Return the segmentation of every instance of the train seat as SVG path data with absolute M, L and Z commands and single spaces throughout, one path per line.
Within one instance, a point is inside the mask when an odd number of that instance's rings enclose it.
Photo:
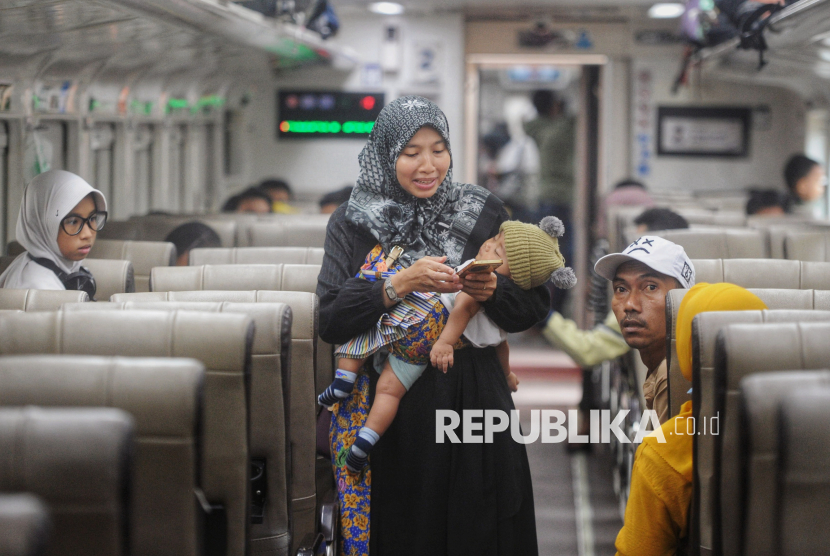
M 152 268 L 156 266 L 175 266 L 177 256 L 175 247 L 172 243 L 166 242 L 103 240 L 97 240 L 90 252 L 90 257 L 97 259 L 108 259 L 127 260 L 131 262 L 133 266 L 135 283 L 135 291 L 144 292 L 149 291 L 149 277 Z M 106 301 L 107 297 L 101 299 Z
M 92 259 L 84 259 L 83 266 L 89 270 L 95 278 L 97 289 L 95 296 L 97 300 L 107 300 L 112 295 L 118 293 L 130 293 L 135 291 L 134 271 L 130 261 L 122 260 Z M 14 257 L 2 256 L 0 260 L 0 274 L 13 262 Z
M 6 249 L 4 255 L 6 256 L 15 257 L 24 252 L 25 248 L 17 241 L 12 241 L 6 244 Z
M 236 245 L 237 229 L 237 223 L 233 220 L 213 218 L 207 215 L 155 214 L 140 216 L 135 216 L 130 219 L 139 230 L 137 239 L 147 241 L 164 241 L 168 234 L 177 227 L 188 222 L 198 221 L 212 228 L 218 234 L 222 247 L 232 247 Z M 105 226 L 104 234 L 107 228 Z
M 2 494 L 0 498 L 0 554 L 7 556 L 40 556 L 44 553 L 49 537 L 49 531 L 51 526 L 48 511 L 43 502 L 37 497 L 30 494 Z
M 787 259 L 805 261 L 830 261 L 830 236 L 827 232 L 815 231 L 807 231 L 793 230 L 786 233 L 784 241 L 784 254 Z
M 735 437 L 743 448 L 739 453 L 722 452 L 722 523 L 743 523 L 735 541 L 743 553 L 761 556 L 773 556 L 778 554 L 778 544 L 777 508 L 780 500 L 779 487 L 780 466 L 779 447 L 781 443 L 779 427 L 781 404 L 792 391 L 805 389 L 821 389 L 830 387 L 830 371 L 811 371 L 763 372 L 746 376 L 740 382 L 740 418 L 732 421 L 738 430 Z M 733 470 L 739 474 L 741 483 L 731 485 L 725 484 L 725 478 L 732 475 Z M 726 506 L 725 501 L 737 498 L 742 505 L 738 507 Z
M 254 326 L 249 316 L 237 314 L 213 314 L 185 311 L 100 311 L 92 318 L 84 312 L 59 311 L 0 315 L 0 355 L 39 354 L 69 354 L 150 357 L 185 357 L 197 359 L 206 367 L 201 475 L 204 494 L 211 505 L 224 507 L 224 512 L 215 509 L 208 517 L 206 532 L 208 547 L 227 543 L 227 556 L 241 556 L 245 553 L 249 499 L 248 414 L 247 410 L 249 366 Z
M 198 248 L 190 251 L 190 266 L 229 264 L 307 264 L 322 265 L 324 251 L 322 248 L 304 247 L 242 247 L 238 248 Z
M 204 366 L 196 360 L 160 358 L 133 358 L 54 355 L 0 357 L 0 406 L 83 407 L 114 407 L 132 415 L 135 425 L 133 473 L 130 500 L 131 513 L 130 544 L 132 554 L 198 555 L 201 535 L 200 520 L 193 497 L 194 488 L 198 488 L 197 471 L 199 460 L 197 432 L 201 429 L 202 390 L 204 379 Z
M 769 247 L 766 233 L 762 230 L 742 229 L 716 229 L 682 230 L 651 231 L 649 233 L 666 239 L 683 246 L 690 259 L 715 259 L 752 258 L 769 258 Z
M 327 221 L 291 219 L 265 223 L 259 222 L 248 227 L 249 245 L 253 247 L 316 247 L 321 249 L 324 245 L 327 228 Z
M 46 290 L 24 289 L 12 289 L 0 288 L 0 310 L 41 311 L 52 311 L 59 310 L 64 303 L 89 302 L 89 297 L 86 292 L 73 290 Z
M 830 495 L 830 467 L 819 462 L 830 462 L 830 387 L 817 390 L 800 389 L 791 393 L 781 408 L 782 432 L 779 453 L 782 472 L 779 480 L 781 485 L 779 533 L 779 555 L 786 556 L 822 553 L 830 543 L 830 529 L 815 524 L 826 524 L 830 514 L 827 502 Z
M 91 556 L 117 556 L 129 554 L 127 542 L 130 515 L 127 496 L 132 463 L 133 419 L 121 410 L 108 408 L 60 409 L 27 408 L 0 408 L 0 491 L 7 493 L 29 493 L 41 499 L 50 515 L 51 537 L 44 553 L 48 555 L 79 554 Z
M 151 292 L 213 290 L 240 290 L 244 291 L 261 290 L 295 291 L 316 292 L 317 279 L 321 265 L 265 264 L 239 265 L 210 265 L 179 267 L 156 267 L 151 271 L 150 288 Z
M 710 283 L 727 282 L 741 285 L 746 288 L 812 289 L 819 290 L 830 290 L 830 262 L 809 262 L 790 260 L 752 259 L 698 259 L 692 261 L 694 265 L 696 281 Z
M 318 339 L 318 297 L 313 293 L 289 291 L 170 291 L 116 295 L 112 297 L 112 302 L 134 302 L 136 306 L 149 302 L 225 302 L 266 304 L 283 303 L 291 307 L 293 322 L 291 328 L 290 373 L 290 410 L 289 426 L 292 451 L 292 467 L 290 477 L 291 506 L 293 529 L 293 544 L 295 548 L 305 535 L 315 531 L 315 493 L 322 494 L 326 485 L 316 483 L 314 469 L 316 460 L 316 395 L 328 386 L 333 377 L 332 347 Z M 329 476 L 332 470 L 326 461 Z
M 101 231 L 97 233 L 97 240 L 113 240 L 132 241 L 141 240 L 141 228 L 140 221 L 131 219 L 125 221 L 107 220 L 105 227 Z
M 692 398 L 687 392 L 693 385 L 683 377 L 680 371 L 676 351 L 676 336 L 677 314 L 683 298 L 688 290 L 682 289 L 676 289 L 670 291 L 666 298 L 667 334 L 669 341 L 668 380 L 669 402 L 669 411 L 670 417 L 678 414 L 682 404 Z M 815 310 L 830 311 L 830 291 L 820 290 L 757 289 L 749 289 L 754 293 L 772 310 Z
M 123 302 L 66 304 L 65 311 L 108 310 L 180 310 L 222 313 L 241 313 L 250 316 L 256 326 L 251 356 L 250 395 L 250 453 L 253 470 L 264 469 L 252 486 L 253 495 L 251 514 L 253 524 L 249 532 L 252 552 L 286 554 L 290 546 L 288 481 L 289 477 L 290 446 L 285 429 L 290 424 L 291 399 L 290 384 L 302 384 L 303 377 L 290 378 L 289 347 L 291 342 L 292 318 L 291 307 L 282 303 L 249 303 L 158 301 L 152 302 L 129 301 Z M 303 462 L 299 460 L 293 468 L 301 469 Z M 312 395 L 308 392 L 304 392 L 306 398 Z
M 720 404 L 714 408 L 720 412 L 721 435 L 714 437 L 715 489 L 713 501 L 719 505 L 721 520 L 713 524 L 721 530 L 723 554 L 741 553 L 732 551 L 741 549 L 741 536 L 736 534 L 744 522 L 752 534 L 745 537 L 744 554 L 779 554 L 777 543 L 765 546 L 761 544 L 770 532 L 760 532 L 760 527 L 770 526 L 773 530 L 776 519 L 776 507 L 751 507 L 743 504 L 743 500 L 760 501 L 775 495 L 780 475 L 775 468 L 776 459 L 764 461 L 760 466 L 746 459 L 760 474 L 759 479 L 772 477 L 772 481 L 757 482 L 752 474 L 748 476 L 746 499 L 741 485 L 729 483 L 742 475 L 743 453 L 755 457 L 753 450 L 773 446 L 777 440 L 778 427 L 756 428 L 761 422 L 744 421 L 741 395 L 742 379 L 778 375 L 790 375 L 790 388 L 795 388 L 797 381 L 804 380 L 800 371 L 827 368 L 830 363 L 830 345 L 826 340 L 830 327 L 830 317 L 823 322 L 781 322 L 774 324 L 732 324 L 723 328 L 716 349 L 715 379 L 722 384 L 723 394 L 716 400 Z M 768 404 L 776 398 L 784 396 L 784 386 L 775 387 L 768 382 L 761 382 L 768 390 L 760 395 Z M 744 412 L 757 406 L 744 405 Z M 740 507 L 729 506 L 738 500 Z M 829 378 L 816 377 L 824 383 Z M 778 415 L 769 418 L 778 420 Z M 763 494 L 759 489 L 767 489 Z
M 696 438 L 695 476 L 697 483 L 699 518 L 699 524 L 693 523 L 693 531 L 699 531 L 702 547 L 711 547 L 718 542 L 720 528 L 717 523 L 719 495 L 718 481 L 721 457 L 720 443 L 725 442 L 726 430 L 730 428 L 729 422 L 737 412 L 728 399 L 725 404 L 719 393 L 725 375 L 719 368 L 721 359 L 717 347 L 719 333 L 731 324 L 752 323 L 790 323 L 802 321 L 830 321 L 830 310 L 785 310 L 779 309 L 764 311 L 739 311 L 702 313 L 693 320 L 693 412 L 696 422 L 710 422 L 717 416 L 724 436 L 700 435 Z M 763 293 L 771 290 L 751 290 L 772 307 L 776 307 L 775 302 Z M 785 368 L 772 363 L 778 356 L 766 357 L 774 369 Z M 758 352 L 766 352 L 766 347 L 757 347 Z M 738 553 L 727 550 L 726 554 Z M 730 387 L 727 383 L 727 393 Z

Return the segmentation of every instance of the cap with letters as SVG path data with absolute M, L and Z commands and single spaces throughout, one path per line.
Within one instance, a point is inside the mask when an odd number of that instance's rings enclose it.
M 684 288 L 690 288 L 695 285 L 695 270 L 683 247 L 663 238 L 655 236 L 642 236 L 624 249 L 622 253 L 616 253 L 607 255 L 598 260 L 594 268 L 596 273 L 610 281 L 614 279 L 617 268 L 622 264 L 629 261 L 638 261 L 658 272 L 676 278 Z

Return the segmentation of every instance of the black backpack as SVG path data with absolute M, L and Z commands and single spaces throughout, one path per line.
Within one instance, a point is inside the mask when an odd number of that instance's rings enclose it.
M 67 290 L 85 291 L 89 295 L 90 301 L 95 301 L 94 296 L 96 292 L 96 284 L 94 278 L 87 268 L 82 267 L 76 272 L 69 274 L 63 271 L 51 260 L 44 258 L 35 258 L 30 256 L 34 262 L 54 272 L 55 274 L 63 284 Z

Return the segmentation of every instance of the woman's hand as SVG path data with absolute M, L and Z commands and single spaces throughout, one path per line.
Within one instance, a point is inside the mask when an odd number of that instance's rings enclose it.
M 463 286 L 462 291 L 472 297 L 477 301 L 482 303 L 488 300 L 493 294 L 497 286 L 497 275 L 494 273 L 470 273 L 461 279 Z
M 420 259 L 406 269 L 402 270 L 393 276 L 391 280 L 397 294 L 402 297 L 411 292 L 424 292 L 453 293 L 461 290 L 462 284 L 454 269 L 441 263 L 445 262 L 447 257 L 431 257 L 427 256 Z

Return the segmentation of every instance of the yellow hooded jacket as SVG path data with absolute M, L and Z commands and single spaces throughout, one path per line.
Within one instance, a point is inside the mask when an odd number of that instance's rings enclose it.
M 680 413 L 661 426 L 666 442 L 661 444 L 653 433 L 644 439 L 637 452 L 632 475 L 630 494 L 625 513 L 625 523 L 616 540 L 617 556 L 671 556 L 676 554 L 684 539 L 688 536 L 688 515 L 692 492 L 694 423 L 692 419 L 692 401 L 682 404 Z M 679 308 L 676 334 L 677 342 L 676 348 L 681 370 L 685 378 L 692 380 L 692 321 L 697 314 L 710 311 L 756 310 L 766 309 L 766 305 L 755 295 L 735 285 L 726 283 L 712 284 L 700 283 L 688 291 Z

